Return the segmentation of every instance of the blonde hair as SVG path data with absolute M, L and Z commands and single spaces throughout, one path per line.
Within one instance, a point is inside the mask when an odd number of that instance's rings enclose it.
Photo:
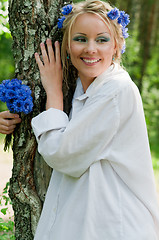
M 120 24 L 118 24 L 117 20 L 112 20 L 108 18 L 107 13 L 113 9 L 113 7 L 111 7 L 109 3 L 98 0 L 87 0 L 74 4 L 72 4 L 73 8 L 71 12 L 66 17 L 63 24 L 63 37 L 61 49 L 61 58 L 63 66 L 63 70 L 64 80 L 67 81 L 67 79 L 69 68 L 70 60 L 67 59 L 67 49 L 70 48 L 71 32 L 72 27 L 75 22 L 75 21 L 79 15 L 81 15 L 85 13 L 92 13 L 97 15 L 98 16 L 105 22 L 111 33 L 114 38 L 114 40 L 116 47 L 116 53 L 114 57 L 114 61 L 121 63 L 121 50 L 125 42 L 122 32 L 122 29 Z

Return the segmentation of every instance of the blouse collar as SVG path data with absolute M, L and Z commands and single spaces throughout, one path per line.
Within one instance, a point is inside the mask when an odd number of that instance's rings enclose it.
M 114 63 L 105 71 L 97 77 L 96 77 L 94 81 L 90 84 L 85 93 L 84 92 L 82 84 L 80 78 L 77 79 L 77 84 L 76 89 L 74 95 L 74 99 L 82 100 L 91 96 L 105 83 L 111 80 L 118 75 L 124 72 L 125 72 L 123 68 L 118 64 Z

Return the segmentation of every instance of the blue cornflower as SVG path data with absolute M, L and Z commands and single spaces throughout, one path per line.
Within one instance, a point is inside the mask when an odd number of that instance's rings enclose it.
M 22 81 L 17 79 L 12 79 L 11 81 L 7 83 L 7 88 L 9 88 L 16 91 L 17 89 L 21 87 Z
M 124 53 L 126 49 L 126 45 L 124 44 L 122 48 L 121 53 L 122 55 Z
M 30 86 L 22 85 L 20 89 L 22 91 L 28 95 L 31 94 L 31 91 L 29 87 Z
M 22 81 L 16 78 L 14 79 L 13 79 L 9 82 L 14 86 L 20 87 L 22 85 Z
M 127 31 L 128 31 L 128 28 L 122 27 L 122 32 L 123 36 L 125 39 L 129 37 L 129 35 Z
M 23 110 L 23 101 L 20 99 L 18 99 L 13 102 L 13 107 L 15 112 L 22 112 Z
M 5 87 L 9 84 L 7 83 L 11 83 L 10 82 L 9 78 L 8 80 L 4 80 L 2 81 L 2 85 L 6 86 Z
M 65 6 L 62 8 L 62 13 L 63 15 L 67 15 L 71 12 L 73 7 L 71 6 L 73 5 L 69 4 Z
M 26 114 L 27 114 L 32 111 L 33 106 L 32 99 L 30 98 L 28 99 L 26 99 L 23 104 L 23 110 L 22 111 Z
M 64 15 L 62 18 L 58 19 L 58 23 L 57 24 L 59 29 L 61 29 L 63 27 L 63 23 L 65 19 Z
M 25 100 L 28 96 L 28 94 L 24 91 L 22 89 L 18 89 L 16 92 L 16 93 L 18 97 L 19 98 L 23 100 Z
M 122 25 L 124 27 L 125 27 L 129 24 L 130 20 L 129 19 L 129 15 L 124 12 L 125 11 L 120 11 L 120 17 L 118 19 L 118 23 Z
M 117 19 L 118 24 L 121 24 L 122 28 L 122 32 L 123 36 L 125 39 L 129 37 L 128 30 L 129 29 L 125 27 L 129 24 L 130 20 L 129 19 L 129 15 L 124 12 L 125 11 L 120 11 L 116 8 L 113 9 L 107 13 L 107 16 L 112 20 L 113 20 Z M 125 46 L 122 47 L 124 48 L 120 51 L 123 53 L 125 52 Z
M 8 108 L 10 112 L 15 112 L 14 105 L 13 106 L 14 100 L 12 99 L 7 99 L 6 104 L 7 104 L 7 108 Z
M 107 13 L 107 16 L 112 20 L 117 19 L 120 15 L 120 13 L 118 9 L 116 8 L 113 9 Z
M 16 91 L 15 91 L 11 89 L 7 89 L 6 94 L 6 98 L 9 99 L 15 99 L 16 97 Z
M 6 100 L 6 90 L 3 84 L 1 84 L 0 87 L 0 100 L 3 102 L 7 101 Z

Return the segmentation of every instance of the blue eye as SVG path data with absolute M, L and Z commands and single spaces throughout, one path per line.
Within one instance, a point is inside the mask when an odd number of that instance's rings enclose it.
M 88 40 L 83 36 L 77 36 L 73 38 L 74 41 L 81 42 L 86 42 Z
M 96 39 L 96 42 L 100 43 L 104 43 L 110 41 L 110 38 L 102 37 L 100 37 Z

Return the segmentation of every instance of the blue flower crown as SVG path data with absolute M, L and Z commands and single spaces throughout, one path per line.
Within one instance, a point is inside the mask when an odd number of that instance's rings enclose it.
M 107 13 L 107 16 L 112 20 L 118 19 L 117 20 L 118 24 L 121 24 L 122 28 L 122 32 L 124 39 L 128 38 L 129 36 L 128 32 L 128 28 L 125 27 L 130 23 L 129 15 L 127 14 L 123 11 L 119 11 L 119 9 L 115 8 L 113 9 Z M 122 55 L 125 51 L 126 47 L 125 43 L 121 51 Z
M 122 32 L 124 39 L 128 38 L 129 36 L 128 32 L 128 28 L 125 27 L 130 23 L 129 15 L 127 14 L 123 11 L 119 11 L 119 9 L 115 8 L 113 9 L 107 13 L 107 16 L 112 20 L 116 20 L 117 18 L 118 25 L 119 23 L 122 27 Z M 70 4 L 67 5 L 62 8 L 62 13 L 64 16 L 62 16 L 62 17 L 58 19 L 58 23 L 57 24 L 59 29 L 61 29 L 63 27 L 63 23 L 66 18 L 65 16 L 69 14 L 72 10 L 73 8 L 74 7 Z M 121 51 L 122 55 L 124 53 L 126 48 L 125 43 Z
M 62 18 L 58 19 L 58 23 L 57 24 L 59 29 L 61 29 L 63 27 L 63 23 L 66 18 L 65 19 L 65 15 L 68 15 L 72 10 L 73 6 L 70 4 L 67 5 L 62 8 L 62 12 L 61 12 L 64 16 Z

